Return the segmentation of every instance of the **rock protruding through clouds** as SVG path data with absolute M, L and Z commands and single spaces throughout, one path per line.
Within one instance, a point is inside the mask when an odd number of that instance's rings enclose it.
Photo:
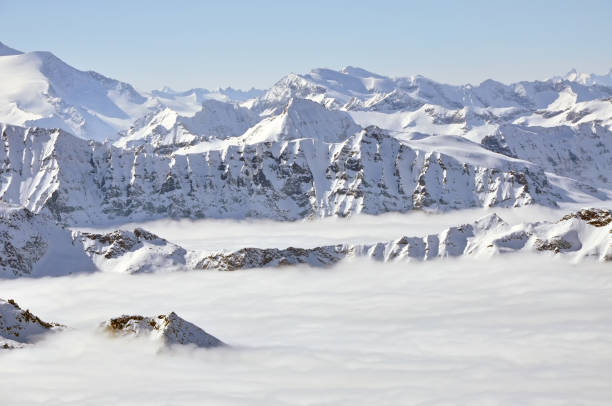
M 27 309 L 23 310 L 14 300 L 10 299 L 6 300 L 0 298 L 0 350 L 7 349 L 21 348 L 37 341 L 37 339 L 42 338 L 45 334 L 63 329 L 65 327 L 59 324 L 46 322 L 42 320 Z
M 176 344 L 189 345 L 189 344 L 204 348 L 212 348 L 226 345 L 222 341 L 211 335 L 199 327 L 183 319 L 173 312 L 152 317 L 148 317 L 137 315 L 125 315 L 111 319 L 101 324 L 101 328 L 107 333 L 116 337 L 145 337 L 159 341 L 163 346 Z

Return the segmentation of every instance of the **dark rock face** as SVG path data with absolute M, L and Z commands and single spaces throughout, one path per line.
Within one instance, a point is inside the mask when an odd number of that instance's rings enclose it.
M 286 249 L 272 249 L 246 248 L 227 254 L 213 254 L 202 259 L 196 264 L 196 269 L 211 269 L 229 271 L 266 267 L 274 267 L 301 264 L 307 264 L 313 266 L 330 266 L 344 258 L 348 252 L 344 246 L 340 245 L 336 246 L 326 246 L 310 249 L 306 249 L 290 247 Z
M 558 253 L 564 250 L 568 250 L 572 248 L 572 244 L 568 241 L 562 238 L 556 238 L 548 240 L 537 239 L 535 242 L 536 249 L 539 251 L 552 251 Z
M 508 146 L 503 136 L 504 135 L 496 136 L 490 135 L 485 137 L 480 141 L 483 147 L 494 152 L 514 158 L 518 158 L 512 151 Z
M 31 275 L 34 265 L 46 254 L 48 245 L 41 235 L 35 229 L 30 232 L 22 230 L 24 224 L 32 225 L 41 223 L 41 220 L 35 217 L 33 213 L 26 209 L 17 209 L 13 208 L 0 211 L 0 270 L 4 270 L 16 276 L 23 275 Z
M 578 218 L 595 227 L 604 227 L 608 225 L 612 222 L 612 211 L 603 209 L 589 208 L 591 209 L 583 209 L 577 212 L 563 217 L 560 221 L 568 220 L 572 218 Z

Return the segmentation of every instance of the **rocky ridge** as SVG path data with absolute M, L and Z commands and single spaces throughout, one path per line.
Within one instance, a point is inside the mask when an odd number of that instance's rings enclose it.
M 52 276 L 94 271 L 127 273 L 164 272 L 190 270 L 221 270 L 225 271 L 304 264 L 315 267 L 326 267 L 346 259 L 364 257 L 379 261 L 420 261 L 451 257 L 471 257 L 484 258 L 509 253 L 535 253 L 550 252 L 561 255 L 574 262 L 589 258 L 605 262 L 612 260 L 612 215 L 610 210 L 590 208 L 566 215 L 557 222 L 545 222 L 525 223 L 511 226 L 494 213 L 475 222 L 448 228 L 438 233 L 422 236 L 405 235 L 394 240 L 368 244 L 348 244 L 328 245 L 311 248 L 292 247 L 284 248 L 247 247 L 231 252 L 224 251 L 210 252 L 187 250 L 139 227 L 132 231 L 118 230 L 103 234 L 67 230 L 55 223 L 43 225 L 43 219 L 49 220 L 50 216 L 32 214 L 22 209 L 16 209 L 18 214 L 4 218 L 3 223 L 12 233 L 0 232 L 0 246 L 13 247 L 0 256 L 3 266 L 0 278 Z M 22 231 L 40 226 L 43 233 L 35 234 L 37 250 L 32 250 L 31 245 L 20 243 L 34 237 L 21 236 Z M 48 260 L 61 256 L 64 266 L 58 266 L 58 260 Z
M 235 270 L 301 264 L 317 267 L 329 266 L 348 258 L 364 257 L 383 262 L 400 261 L 422 261 L 452 257 L 474 257 L 487 258 L 495 255 L 520 252 L 529 252 L 534 253 L 548 251 L 565 254 L 574 261 L 591 258 L 601 261 L 612 261 L 612 214 L 611 210 L 593 209 L 584 209 L 563 217 L 558 223 L 532 223 L 522 224 L 512 227 L 495 214 L 488 215 L 472 224 L 466 224 L 446 229 L 440 233 L 419 237 L 404 236 L 395 240 L 373 244 L 335 245 L 303 249 L 291 247 L 283 250 L 271 249 L 247 248 L 228 253 L 215 253 L 204 257 L 196 265 L 196 269 Z

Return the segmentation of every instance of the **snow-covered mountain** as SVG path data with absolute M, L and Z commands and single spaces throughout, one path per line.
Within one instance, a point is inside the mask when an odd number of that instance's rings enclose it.
M 4 56 L 17 55 L 24 53 L 8 46 L 1 42 L 0 43 L 0 56 Z
M 211 90 L 200 88 L 195 88 L 184 91 L 177 91 L 166 86 L 161 89 L 151 91 L 151 95 L 160 98 L 167 106 L 172 107 L 173 102 L 183 105 L 191 104 L 196 105 L 202 104 L 205 100 L 214 100 L 226 102 L 242 102 L 259 97 L 266 92 L 263 90 L 252 88 L 245 91 L 238 89 L 234 89 L 230 87 Z
M 547 81 L 521 82 L 508 85 L 492 80 L 487 80 L 476 86 L 470 85 L 448 85 L 439 83 L 419 75 L 410 77 L 396 78 L 386 77 L 357 68 L 348 67 L 338 71 L 327 69 L 316 69 L 305 75 L 291 74 L 283 78 L 262 96 L 254 102 L 254 108 L 263 111 L 281 106 L 293 97 L 306 98 L 334 108 L 387 112 L 404 111 L 414 111 L 426 105 L 439 106 L 449 110 L 459 110 L 463 108 L 513 108 L 519 110 L 535 110 L 547 108 L 561 98 L 567 99 L 574 98 L 574 102 L 583 102 L 612 96 L 612 89 L 601 86 L 594 86 L 576 81 L 558 78 Z
M 153 272 L 157 270 L 172 271 L 179 269 L 184 269 L 187 263 L 187 254 L 186 250 L 159 237 L 141 228 L 137 228 L 132 231 L 118 230 L 105 234 L 85 233 L 73 233 L 73 244 L 82 248 L 91 259 L 97 269 L 101 271 L 121 273 L 136 273 Z
M 0 278 L 57 276 L 96 271 L 124 273 L 135 273 L 152 272 L 160 269 L 171 271 L 185 268 L 191 259 L 186 250 L 138 227 L 132 231 L 117 230 L 106 234 L 99 234 L 84 232 L 73 232 L 58 224 L 53 216 L 49 215 L 47 210 L 35 214 L 24 208 L 0 202 Z
M 594 85 L 599 85 L 608 87 L 612 87 L 612 68 L 605 74 L 601 75 L 589 73 L 579 72 L 575 69 L 573 69 L 566 74 L 564 78 L 569 81 L 577 82 L 578 83 L 589 86 Z
M 33 52 L 23 53 L 0 46 L 0 77 L 4 78 L 0 91 L 0 119 L 4 122 L 20 125 L 61 128 L 83 138 L 102 140 L 116 137 L 119 130 L 129 127 L 134 118 L 145 114 L 152 106 L 152 102 L 140 94 L 130 85 L 104 76 L 92 71 L 80 71 L 70 66 L 49 52 Z
M 90 272 L 97 269 L 85 253 L 82 248 L 73 243 L 72 233 L 56 223 L 55 219 L 46 212 L 35 214 L 23 207 L 11 206 L 1 201 L 0 210 L 0 278 L 10 278 L 24 276 L 57 276 L 80 272 Z
M 65 225 L 171 217 L 264 218 L 287 220 L 368 213 L 402 212 L 415 209 L 446 210 L 475 207 L 511 207 L 535 204 L 554 207 L 561 202 L 596 202 L 612 198 L 612 89 L 602 81 L 571 77 L 506 85 L 489 79 L 476 86 L 447 86 L 421 76 L 390 78 L 351 66 L 341 70 L 317 69 L 304 75 L 290 74 L 263 93 L 256 90 L 242 92 L 229 88 L 211 92 L 199 88 L 180 93 L 169 88 L 141 94 L 128 84 L 72 68 L 48 52 L 23 53 L 0 44 L 0 74 L 8 78 L 0 91 L 1 146 L 0 151 L 0 197 L 2 201 L 46 216 Z M 90 248 L 79 267 L 97 269 L 95 258 L 104 257 L 107 248 L 101 240 L 89 239 Z M 29 253 L 20 273 L 37 273 L 27 262 L 39 254 Z M 133 235 L 125 237 L 147 248 L 149 243 Z M 107 138 L 117 138 L 112 144 L 95 142 Z M 184 254 L 180 253 L 175 263 L 180 265 Z M 131 270 L 141 269 L 137 260 Z
M 190 116 L 201 110 L 203 102 L 207 100 L 222 100 L 226 102 L 240 102 L 252 97 L 258 97 L 262 92 L 256 89 L 242 91 L 230 88 L 209 91 L 205 89 L 193 89 L 183 92 L 178 92 L 168 89 L 149 92 L 139 92 L 131 85 L 105 76 L 93 71 L 81 71 L 69 65 L 50 52 L 40 51 L 23 53 L 0 43 L 0 76 L 2 83 L 0 90 L 0 122 L 24 126 L 36 126 L 50 128 L 59 128 L 85 139 L 100 141 L 117 139 L 122 134 L 126 134 L 136 120 L 169 108 L 178 114 Z
M 572 177 L 587 183 L 610 188 L 609 177 L 604 174 L 610 170 L 609 148 L 612 123 L 612 87 L 571 77 L 553 79 L 546 81 L 523 82 L 507 85 L 489 79 L 476 86 L 469 85 L 457 86 L 441 84 L 421 76 L 402 78 L 389 78 L 354 67 L 347 67 L 340 71 L 317 69 L 305 75 L 290 74 L 278 82 L 262 96 L 241 103 L 241 107 L 250 112 L 253 122 L 252 127 L 244 132 L 261 134 L 263 128 L 270 133 L 281 133 L 280 124 L 287 105 L 303 99 L 310 100 L 332 111 L 345 111 L 361 127 L 376 126 L 386 130 L 394 137 L 406 141 L 439 135 L 465 138 L 500 153 L 532 161 L 559 175 Z M 191 144 L 201 143 L 200 149 L 209 149 L 218 147 L 217 139 L 209 139 L 211 131 L 206 128 L 184 131 L 174 112 L 166 111 L 139 125 L 134 145 L 140 145 L 143 140 L 150 140 L 156 145 L 163 144 L 163 152 L 171 152 Z M 584 153 L 598 157 L 594 163 L 589 159 L 580 160 L 584 168 L 572 167 L 567 161 L 574 161 Z M 501 148 L 506 134 L 517 134 L 516 139 L 506 141 L 513 146 L 512 150 Z M 132 141 L 129 137 L 116 145 L 127 146 Z M 236 105 L 228 104 L 226 110 L 237 110 Z M 218 127 L 217 120 L 207 118 L 209 122 Z M 329 122 L 329 128 L 342 124 Z M 339 115 L 331 121 L 345 120 Z M 527 138 L 519 134 L 533 134 Z M 304 117 L 304 123 L 312 119 Z M 270 122 L 279 123 L 276 128 Z M 534 150 L 534 141 L 539 149 Z

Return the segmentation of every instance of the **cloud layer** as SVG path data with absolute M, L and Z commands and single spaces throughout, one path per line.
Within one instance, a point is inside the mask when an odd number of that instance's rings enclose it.
M 612 274 L 606 264 L 586 262 L 578 266 L 548 257 L 508 257 L 492 261 L 435 261 L 431 263 L 382 265 L 364 261 L 346 262 L 326 271 L 303 268 L 226 273 L 194 272 L 130 276 L 104 273 L 74 277 L 0 281 L 0 297 L 13 298 L 42 318 L 73 326 L 73 330 L 46 339 L 29 349 L 0 353 L 1 374 L 0 387 L 4 404 L 147 404 L 285 405 L 316 404 L 436 405 L 447 404 L 605 404 L 612 396 Z M 205 350 L 178 347 L 161 353 L 153 341 L 109 339 L 97 332 L 98 322 L 127 312 L 151 315 L 173 311 L 233 346 L 229 349 Z

